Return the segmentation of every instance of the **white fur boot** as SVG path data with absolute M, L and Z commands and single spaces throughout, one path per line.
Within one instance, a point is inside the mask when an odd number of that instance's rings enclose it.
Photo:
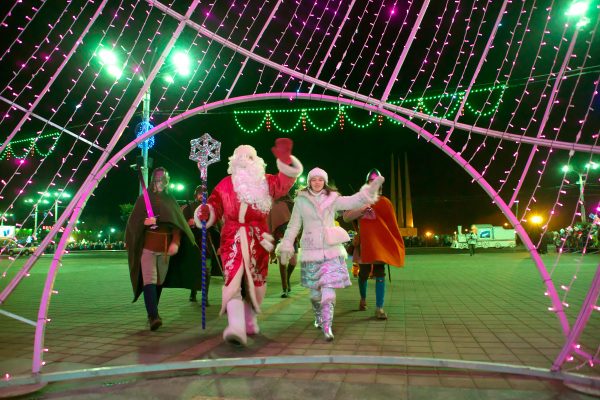
M 227 304 L 227 310 L 228 324 L 223 333 L 223 337 L 226 342 L 238 346 L 247 346 L 246 324 L 245 320 L 244 303 L 241 298 L 232 298 Z
M 246 333 L 249 335 L 254 335 L 259 333 L 260 329 L 257 322 L 257 314 L 255 310 L 250 303 L 244 302 L 245 319 L 246 327 Z M 254 291 L 256 301 L 259 307 L 261 306 L 266 293 L 266 282 L 261 286 L 255 286 Z
M 257 322 L 257 315 L 253 308 L 251 304 L 244 302 L 245 323 L 246 331 L 247 335 L 254 335 L 259 333 L 260 329 Z

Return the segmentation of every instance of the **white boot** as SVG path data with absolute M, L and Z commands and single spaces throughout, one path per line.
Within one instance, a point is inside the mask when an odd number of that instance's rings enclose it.
M 250 302 L 244 302 L 245 321 L 246 331 L 247 335 L 253 335 L 257 334 L 261 331 L 257 322 L 257 313 L 254 308 Z M 266 282 L 261 286 L 255 286 L 254 288 L 255 300 L 259 307 L 261 306 L 266 292 Z
M 247 344 L 246 326 L 244 308 L 244 301 L 240 298 L 232 298 L 227 304 L 227 310 L 228 324 L 223 333 L 223 337 L 226 342 L 238 346 L 246 346 Z
M 245 326 L 247 335 L 254 335 L 259 333 L 260 331 L 257 321 L 256 313 L 253 308 L 252 305 L 247 302 L 244 302 Z
M 323 328 L 322 327 L 321 305 L 320 300 L 317 300 L 311 299 L 311 302 L 315 318 L 313 324 L 315 328 L 319 329 Z

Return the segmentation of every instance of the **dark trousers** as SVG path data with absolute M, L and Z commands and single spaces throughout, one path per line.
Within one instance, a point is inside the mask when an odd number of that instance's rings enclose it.
M 470 256 L 473 256 L 475 253 L 475 244 L 470 244 L 468 245 L 469 249 Z

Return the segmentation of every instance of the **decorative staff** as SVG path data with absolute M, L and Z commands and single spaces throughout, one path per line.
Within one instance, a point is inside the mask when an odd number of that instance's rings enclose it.
M 156 217 L 154 214 L 149 196 L 142 171 L 142 166 L 138 160 L 137 166 L 138 176 L 142 190 L 145 206 L 147 213 L 148 218 Z M 158 226 L 155 224 L 149 227 L 151 230 L 155 230 Z
M 220 160 L 220 151 L 221 143 L 215 140 L 206 132 L 201 138 L 190 140 L 191 150 L 189 159 L 197 162 L 198 167 L 200 171 L 202 198 L 202 205 L 206 205 L 207 199 L 207 169 L 209 165 Z M 206 321 L 206 312 L 205 314 L 207 296 L 206 285 L 207 274 L 206 267 L 206 221 L 201 221 L 201 230 L 202 234 L 201 245 L 201 285 L 202 299 L 201 303 L 202 315 L 202 329 L 205 329 Z

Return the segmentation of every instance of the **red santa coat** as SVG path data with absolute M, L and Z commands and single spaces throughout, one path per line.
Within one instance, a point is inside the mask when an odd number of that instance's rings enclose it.
M 214 189 L 207 201 L 213 212 L 210 219 L 218 220 L 222 219 L 224 223 L 221 230 L 221 240 L 220 251 L 225 278 L 225 286 L 228 287 L 241 268 L 245 268 L 252 278 L 248 284 L 250 292 L 255 288 L 261 287 L 265 284 L 268 272 L 269 252 L 272 247 L 268 249 L 264 248 L 272 245 L 272 236 L 270 236 L 267 220 L 268 212 L 263 212 L 245 203 L 240 202 L 234 189 L 231 176 L 226 176 Z M 289 192 L 295 181 L 295 177 L 290 177 L 281 172 L 277 175 L 265 174 L 269 193 L 272 198 L 278 198 Z M 224 288 L 224 297 L 228 297 L 226 293 L 231 291 Z M 244 266 L 244 254 L 247 258 L 247 265 Z M 242 222 L 240 218 L 242 209 L 244 209 Z M 254 293 L 250 293 L 250 298 L 254 300 Z M 256 309 L 260 305 L 252 301 Z M 224 304 L 228 300 L 224 298 Z

